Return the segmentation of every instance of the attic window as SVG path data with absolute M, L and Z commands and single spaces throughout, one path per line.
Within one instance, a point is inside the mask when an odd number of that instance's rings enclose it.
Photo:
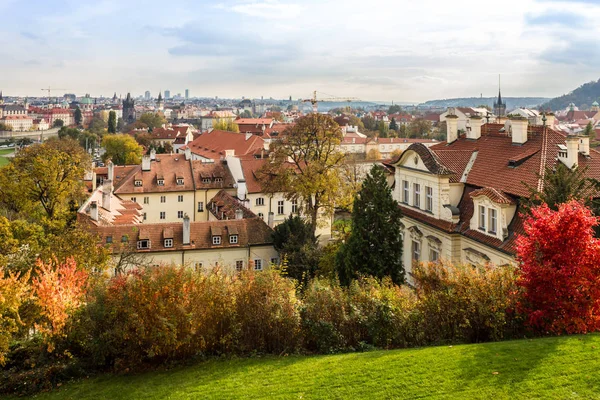
M 221 178 L 215 178 L 215 182 L 219 183 L 223 181 L 223 179 Z
M 238 235 L 236 234 L 234 234 L 229 236 L 229 240 L 230 244 L 238 244 Z
M 202 183 L 203 183 L 207 184 L 211 182 L 211 179 L 209 178 L 202 178 Z
M 164 186 L 164 179 L 158 179 L 157 181 L 157 185 L 162 186 Z
M 108 244 L 112 243 L 112 236 L 107 236 L 106 239 L 106 243 Z
M 184 183 L 184 179 L 182 178 L 177 178 L 177 185 L 183 185 Z
M 142 180 L 138 180 L 136 179 L 134 183 L 135 186 L 137 187 L 141 187 L 142 185 Z
M 139 240 L 137 243 L 137 249 L 149 249 L 151 244 L 150 240 L 146 239 L 142 240 Z
M 212 244 L 215 245 L 220 245 L 221 243 L 221 236 L 212 236 Z
M 165 248 L 169 248 L 173 247 L 173 239 L 164 239 L 164 246 Z

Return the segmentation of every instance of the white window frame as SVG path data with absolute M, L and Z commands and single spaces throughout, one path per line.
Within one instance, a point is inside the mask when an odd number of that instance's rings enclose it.
M 167 248 L 172 248 L 173 246 L 173 239 L 169 238 L 168 239 L 164 239 L 164 247 Z
M 431 262 L 435 262 L 439 261 L 440 257 L 440 253 L 437 249 L 431 248 L 430 249 L 429 255 L 429 259 Z
M 145 204 L 149 204 L 149 197 L 147 196 L 145 196 L 143 202 Z
M 486 227 L 486 210 L 485 206 L 479 204 L 478 209 L 478 228 L 481 230 L 485 231 Z
M 151 245 L 151 244 L 150 240 L 146 239 L 142 240 L 138 240 L 137 244 L 137 248 L 138 250 L 143 249 L 150 249 Z
M 258 197 L 255 202 L 256 206 L 264 206 L 264 198 L 262 197 Z
M 204 203 L 202 202 L 198 202 L 198 206 L 197 208 L 198 212 L 203 212 L 204 210 Z
M 143 183 L 142 184 L 142 180 L 135 180 L 134 182 L 134 186 L 139 187 L 141 187 Z
M 136 197 L 132 197 L 130 198 L 132 202 L 137 202 L 136 199 Z
M 279 215 L 283 215 L 284 213 L 284 200 L 278 200 L 277 206 L 278 214 Z
M 420 242 L 416 240 L 412 240 L 411 247 L 411 255 L 412 261 L 414 261 L 419 262 L 421 257 L 421 244 Z
M 184 179 L 182 178 L 177 178 L 177 185 L 183 185 L 184 183 Z
M 254 262 L 254 269 L 257 270 L 262 270 L 263 268 L 262 263 L 262 259 L 255 259 Z
M 166 213 L 165 211 L 161 211 L 159 214 L 159 219 L 163 220 L 166 219 Z
M 238 244 L 239 241 L 237 233 L 236 235 L 231 235 L 229 236 L 229 240 L 230 244 Z
M 244 261 L 242 260 L 237 260 L 236 259 L 235 266 L 236 271 L 241 272 L 244 268 Z
M 178 218 L 183 218 L 184 216 L 184 211 L 178 211 Z
M 298 201 L 295 199 L 291 201 L 291 212 L 295 214 L 296 213 L 298 212 Z
M 220 236 L 214 235 L 216 236 L 212 236 L 212 244 L 215 245 L 220 245 L 221 243 L 221 236 Z
M 488 208 L 488 232 L 491 233 L 496 234 L 497 232 L 497 213 L 496 209 L 492 208 Z
M 433 188 L 430 186 L 426 186 L 426 211 L 431 212 L 433 211 Z
M 157 181 L 157 185 L 160 186 L 164 186 L 164 179 L 158 179 Z
M 421 185 L 418 183 L 414 183 L 413 186 L 414 193 L 413 200 L 413 206 L 419 208 L 420 208 L 420 201 L 421 189 Z
M 160 198 L 160 202 L 162 203 L 166 203 L 166 196 L 161 196 Z
M 178 202 L 183 202 L 183 195 L 178 195 Z
M 410 191 L 409 188 L 409 183 L 407 180 L 403 180 L 403 195 L 402 202 L 406 204 L 410 203 L 409 202 Z

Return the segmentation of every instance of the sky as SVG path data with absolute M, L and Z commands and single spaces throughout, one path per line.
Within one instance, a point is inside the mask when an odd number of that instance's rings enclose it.
M 53 95 L 68 93 L 111 96 L 115 93 L 139 95 L 149 90 L 155 98 L 162 89 L 201 97 L 250 98 L 309 98 L 315 89 L 324 97 L 351 97 L 374 101 L 419 102 L 431 99 L 497 95 L 499 73 L 502 77 L 502 96 L 534 96 L 553 97 L 569 92 L 585 82 L 600 79 L 600 10 L 600 0 L 505 0 L 501 1 L 379 0 L 230 0 L 218 1 L 178 0 L 173 2 L 149 0 L 62 0 L 0 0 L 0 90 L 9 95 L 42 96 L 41 87 L 57 88 Z

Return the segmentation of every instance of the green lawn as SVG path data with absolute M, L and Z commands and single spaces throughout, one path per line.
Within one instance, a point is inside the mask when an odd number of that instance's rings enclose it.
M 9 148 L 11 149 L 0 149 L 0 167 L 1 167 L 8 164 L 9 162 L 9 160 L 5 157 L 2 156 L 13 153 L 15 151 L 14 148 Z
M 35 396 L 40 399 L 236 399 L 274 398 L 279 399 L 415 399 L 419 398 L 486 399 L 532 398 L 539 399 L 600 399 L 600 335 L 588 335 L 470 345 L 434 347 L 416 349 L 305 357 L 300 356 L 257 358 L 209 361 L 190 367 L 130 376 L 103 376 L 65 385 L 60 390 Z
M 8 164 L 9 162 L 9 160 L 5 157 L 0 156 L 0 167 L 1 167 Z

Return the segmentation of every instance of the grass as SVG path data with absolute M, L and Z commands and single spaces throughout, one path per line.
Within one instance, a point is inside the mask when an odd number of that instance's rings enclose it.
M 591 335 L 560 337 L 470 345 L 431 347 L 427 348 L 320 356 L 300 356 L 215 360 L 200 363 L 194 366 L 134 375 L 106 375 L 67 384 L 55 392 L 39 394 L 36 398 L 47 400 L 58 399 L 246 399 L 418 399 L 426 398 L 455 399 L 502 399 L 517 398 L 540 399 L 600 399 L 600 334 Z
M 5 157 L 2 156 L 13 153 L 15 151 L 14 148 L 9 148 L 11 149 L 0 149 L 0 167 L 7 165 L 9 163 L 9 159 Z
M 7 165 L 9 162 L 9 160 L 5 157 L 0 156 L 0 167 Z

